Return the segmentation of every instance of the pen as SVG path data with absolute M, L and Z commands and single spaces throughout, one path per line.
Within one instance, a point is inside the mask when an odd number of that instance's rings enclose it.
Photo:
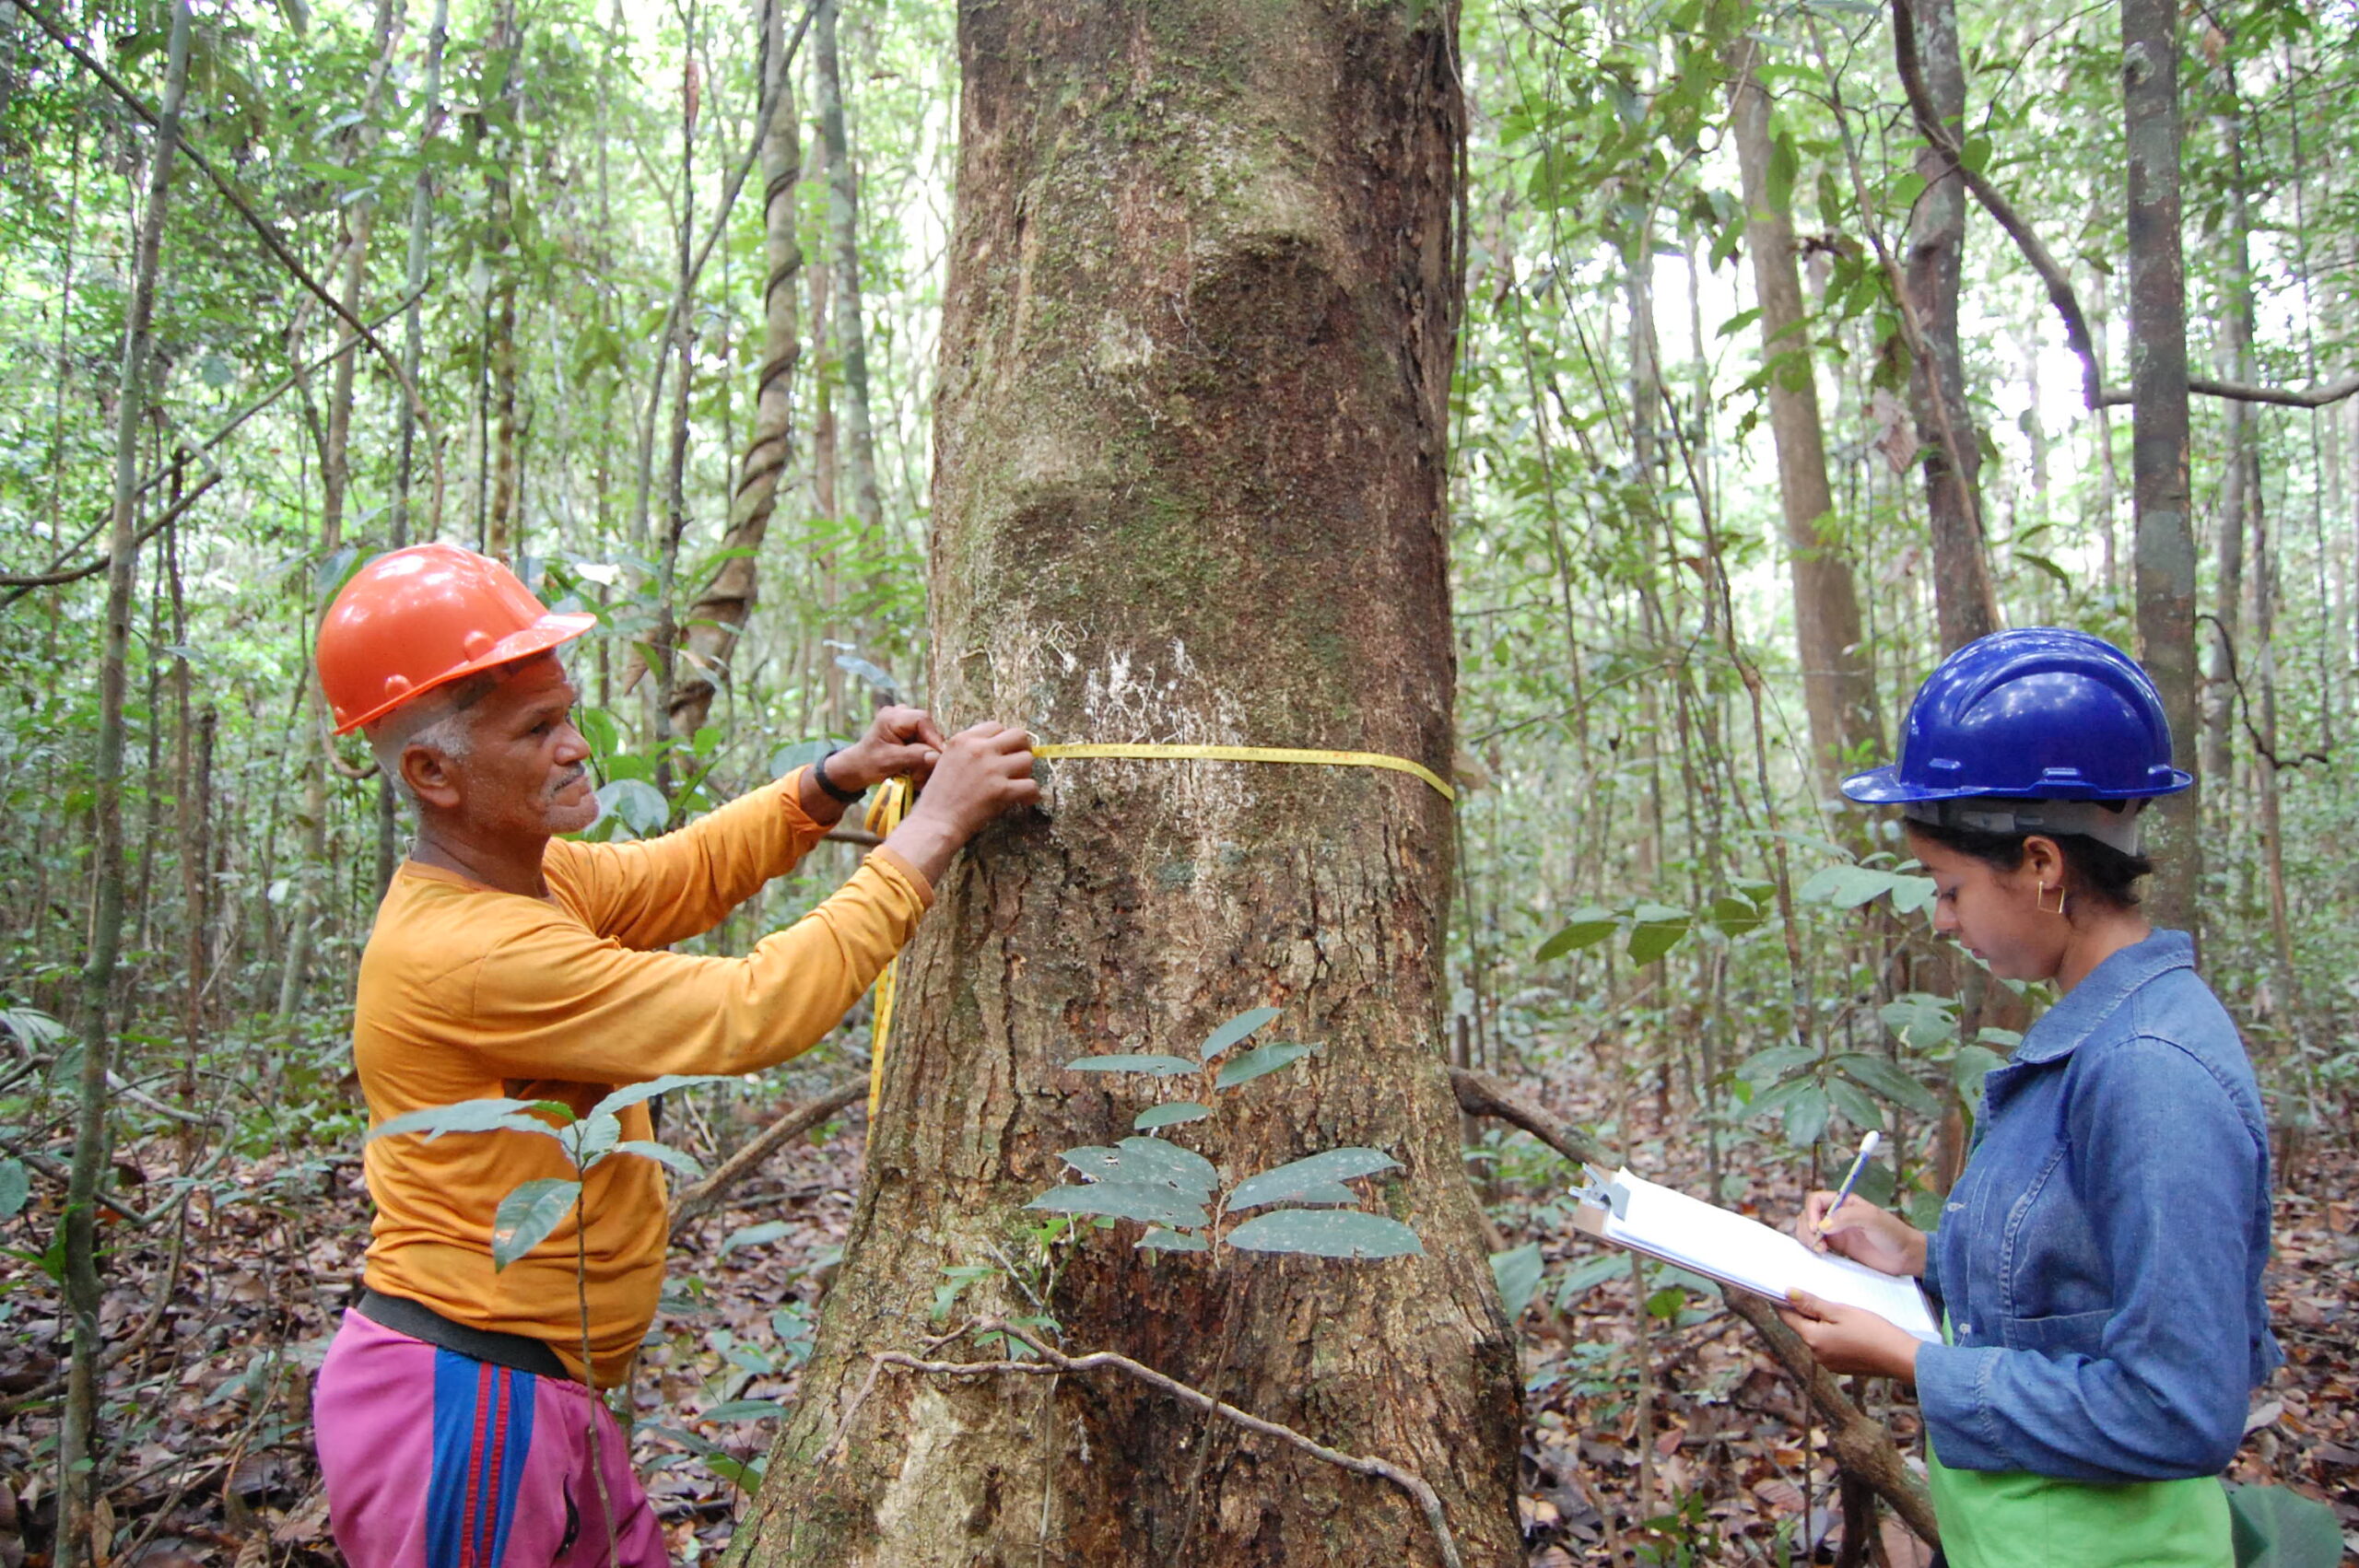
M 1880 1132 L 1871 1129 L 1864 1136 L 1856 1157 L 1834 1200 L 1816 1226 L 1817 1232 L 1824 1234 L 1831 1223 L 1835 1213 L 1850 1196 L 1871 1156 L 1880 1142 Z

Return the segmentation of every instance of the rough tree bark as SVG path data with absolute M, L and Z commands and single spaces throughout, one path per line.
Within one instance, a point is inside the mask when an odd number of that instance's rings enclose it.
M 1936 618 L 1942 648 L 1952 650 L 1998 628 L 1998 617 L 1977 497 L 1981 452 L 1966 401 L 1957 316 L 1968 196 L 1963 178 L 1944 153 L 1928 144 L 1916 155 L 1917 170 L 1928 182 L 1912 211 L 1905 282 L 1927 354 L 1911 368 L 1911 401 L 1920 450 L 1933 551 Z M 1943 121 L 1962 141 L 1966 87 L 1954 0 L 1915 0 L 1915 35 L 1927 89 Z M 1955 467 L 1942 434 L 1945 415 L 1954 436 Z
M 152 320 L 162 238 L 189 69 L 192 20 L 188 0 L 171 6 L 163 95 L 135 251 L 117 405 L 108 583 L 100 659 L 100 708 L 93 771 L 92 902 L 88 955 L 81 978 L 84 1047 L 77 1088 L 76 1136 L 63 1228 L 63 1296 L 71 1325 L 71 1356 L 65 1411 L 58 1450 L 61 1517 L 53 1552 L 58 1568 L 108 1560 L 113 1545 L 90 1535 L 98 1470 L 95 1452 L 99 1362 L 104 1344 L 96 1219 L 109 1149 L 109 1066 L 111 1059 L 114 981 L 123 922 L 123 850 L 121 809 L 125 723 L 126 663 L 136 550 L 137 435 L 147 404 Z
M 2181 119 L 2177 92 L 2177 9 L 2174 0 L 2124 0 L 2121 16 L 2127 166 L 2127 219 L 2133 409 L 2132 467 L 2136 615 L 2142 661 L 2158 687 L 2183 767 L 2198 762 L 2198 672 L 2195 643 L 2196 556 L 2189 513 L 2189 394 L 2185 330 L 2180 185 Z M 2198 895 L 2202 869 L 2199 778 L 2195 788 L 2156 802 L 2148 813 L 2147 845 L 2158 866 L 2146 903 L 2156 924 L 2200 933 Z
M 1284 1008 L 1279 1031 L 1324 1046 L 1307 1064 L 1239 1089 L 1216 1117 L 1181 1129 L 1227 1180 L 1332 1145 L 1376 1145 L 1402 1161 L 1382 1199 L 1424 1238 L 1425 1256 L 1382 1262 L 1133 1251 L 1135 1226 L 1081 1234 L 1046 1299 L 1073 1353 L 1110 1349 L 1321 1442 L 1415 1470 L 1437 1489 L 1465 1563 L 1521 1563 L 1512 1498 L 1519 1424 L 1515 1349 L 1486 1268 L 1438 1036 L 1450 814 L 1435 790 L 1387 771 L 1173 762 L 1054 763 L 1043 812 L 989 832 L 954 866 L 908 959 L 866 1183 L 799 1405 L 734 1550 L 739 1563 L 1165 1562 L 1259 1568 L 1435 1562 L 1434 1534 L 1400 1490 L 1229 1428 L 1129 1380 L 886 1377 L 851 1412 L 875 1352 L 924 1351 L 942 1271 L 1016 1256 L 1030 1199 L 1058 1180 L 1057 1150 L 1123 1138 L 1153 1086 L 1061 1069 L 1093 1051 L 1191 1050 L 1217 1023 L 1257 1002 Z M 933 697 L 949 723 L 999 715 L 1053 737 L 1380 750 L 1440 766 L 1449 754 L 1452 683 L 1442 490 L 1459 276 L 1450 228 L 1463 111 L 1452 69 L 1454 7 L 1371 7 L 1343 0 L 1242 8 L 1192 0 L 1149 7 L 968 0 L 961 8 L 961 162 L 944 334 L 932 572 Z M 959 1312 L 1029 1313 L 1028 1281 L 1003 1273 L 972 1285 Z
M 757 555 L 777 503 L 778 484 L 793 453 L 791 387 L 800 351 L 796 287 L 804 258 L 796 235 L 796 189 L 800 175 L 800 139 L 786 54 L 783 4 L 757 5 L 765 21 L 766 93 L 776 88 L 776 104 L 761 144 L 760 167 L 765 195 L 766 272 L 764 288 L 764 345 L 753 425 L 737 477 L 723 547 L 749 552 L 724 559 L 688 613 L 669 704 L 673 733 L 686 740 L 706 722 L 715 690 L 715 673 L 726 670 L 757 589 Z
M 1769 99 L 1752 73 L 1758 45 L 1743 40 L 1731 92 L 1731 127 L 1739 158 L 1764 356 L 1771 366 L 1767 393 L 1793 584 L 1795 617 L 1818 799 L 1832 802 L 1848 758 L 1863 755 L 1877 737 L 1873 677 L 1864 648 L 1856 591 L 1837 535 L 1790 211 L 1773 188 L 1772 165 L 1778 155 L 1771 133 Z

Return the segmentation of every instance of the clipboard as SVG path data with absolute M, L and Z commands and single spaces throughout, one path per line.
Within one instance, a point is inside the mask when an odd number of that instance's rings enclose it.
M 1827 1301 L 1873 1311 L 1928 1344 L 1942 1342 L 1937 1321 L 1916 1281 L 1887 1275 L 1836 1255 L 1813 1251 L 1797 1239 L 1751 1219 L 1620 1170 L 1610 1176 L 1598 1167 L 1584 1164 L 1584 1183 L 1573 1190 L 1575 1227 L 1613 1246 L 1629 1249 L 1781 1304 L 1795 1288 Z

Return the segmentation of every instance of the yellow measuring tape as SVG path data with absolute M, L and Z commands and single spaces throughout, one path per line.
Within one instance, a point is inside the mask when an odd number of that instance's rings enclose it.
M 1453 803 L 1457 795 L 1452 786 L 1436 772 L 1414 761 L 1384 754 L 1351 751 L 1240 746 L 1104 743 L 1037 744 L 1032 755 L 1040 759 L 1200 760 L 1371 767 L 1394 771 L 1419 778 Z M 898 955 L 876 980 L 868 1109 L 873 1125 L 879 1106 L 886 1051 L 894 1008 L 898 965 Z M 867 830 L 881 838 L 888 837 L 906 816 L 915 793 L 907 777 L 886 780 L 868 808 L 863 821 Z

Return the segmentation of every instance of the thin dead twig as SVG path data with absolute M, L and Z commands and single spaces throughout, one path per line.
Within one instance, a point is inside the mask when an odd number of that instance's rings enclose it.
M 1414 1500 L 1425 1515 L 1446 1568 L 1464 1568 L 1438 1494 L 1421 1476 L 1383 1459 L 1352 1455 L 1325 1445 L 1290 1427 L 1254 1415 L 1114 1352 L 1095 1352 L 1074 1357 L 1051 1348 L 1015 1326 L 998 1320 L 977 1320 L 964 1331 L 976 1338 L 997 1334 L 1022 1343 L 1039 1359 L 1027 1361 L 1007 1359 L 978 1362 L 931 1361 L 902 1352 L 872 1352 L 870 1370 L 827 1445 L 816 1456 L 815 1468 L 827 1464 L 839 1454 L 860 1411 L 886 1369 L 921 1375 L 971 1378 L 1002 1375 L 1044 1376 L 1116 1370 L 1188 1405 L 1261 1435 L 1272 1437 L 1352 1473 L 1388 1481 Z
M 844 1110 L 866 1095 L 866 1082 L 855 1080 L 786 1113 L 699 1181 L 682 1191 L 673 1204 L 669 1222 L 672 1232 L 717 1208 L 735 1183 L 768 1160 L 785 1142 Z

